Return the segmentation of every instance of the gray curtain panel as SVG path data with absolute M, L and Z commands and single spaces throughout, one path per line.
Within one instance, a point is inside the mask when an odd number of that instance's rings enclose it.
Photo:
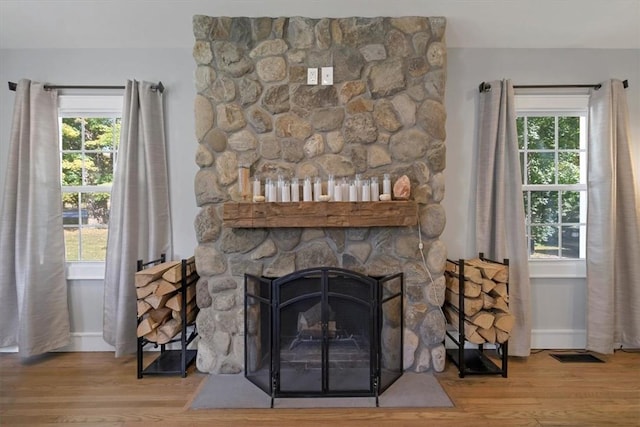
M 128 81 L 125 91 L 120 143 L 115 167 L 111 201 L 105 277 L 103 325 L 103 336 L 106 342 L 115 347 L 116 357 L 136 351 L 136 334 L 137 318 L 134 276 L 138 259 L 150 260 L 158 258 L 162 252 L 167 254 L 167 259 L 171 259 L 171 232 L 163 104 L 162 93 L 151 88 L 154 84 L 147 82 Z
M 18 345 L 20 357 L 28 357 L 44 353 L 67 345 L 70 340 L 70 329 L 65 272 L 65 252 L 62 213 L 57 92 L 53 90 L 44 90 L 43 84 L 23 79 L 18 84 L 16 91 L 8 161 L 0 222 L 0 347 Z
M 531 335 L 531 318 L 530 285 L 528 258 L 520 165 L 519 160 L 513 85 L 509 80 L 491 81 L 491 91 L 480 93 L 479 106 L 477 155 L 476 166 L 476 249 L 489 257 L 500 261 L 505 258 L 509 258 L 509 309 L 517 319 L 509 340 L 509 355 L 518 356 L 526 356 L 530 355 Z
M 588 291 L 587 314 L 587 349 L 606 354 L 621 346 L 631 348 L 640 348 L 640 205 L 630 150 L 629 117 L 625 90 L 621 81 L 613 80 L 604 83 L 601 88 L 591 94 L 589 111 L 587 247 L 587 283 Z

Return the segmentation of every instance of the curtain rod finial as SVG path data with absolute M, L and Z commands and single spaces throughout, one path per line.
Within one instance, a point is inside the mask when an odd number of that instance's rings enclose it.
M 485 82 L 481 82 L 479 86 L 479 92 L 481 93 L 486 92 L 491 90 L 491 85 Z
M 14 91 L 16 91 L 17 87 L 17 83 L 9 81 L 8 84 L 9 90 Z
M 625 89 L 629 87 L 628 79 L 627 81 L 626 79 L 622 82 L 623 84 L 623 86 Z

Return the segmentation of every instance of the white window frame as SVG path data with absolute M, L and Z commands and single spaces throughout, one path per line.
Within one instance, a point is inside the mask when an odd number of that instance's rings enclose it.
M 557 115 L 568 116 L 572 115 L 584 117 L 585 131 L 582 136 L 586 138 L 588 126 L 588 114 L 589 94 L 515 94 L 515 109 L 517 115 L 538 116 L 552 116 Z M 529 259 L 530 273 L 531 278 L 586 278 L 586 262 L 585 258 L 577 259 L 564 259 Z M 581 204 L 581 216 L 586 217 L 586 198 Z M 585 158 L 581 165 L 582 173 L 586 174 L 587 163 Z M 586 184 L 579 184 L 576 189 L 586 190 Z M 523 191 L 531 188 L 523 184 Z M 581 239 L 586 239 L 586 236 L 581 236 Z
M 71 117 L 121 117 L 123 108 L 123 95 L 67 95 L 61 94 L 58 98 L 58 115 L 59 119 Z M 66 278 L 69 280 L 99 280 L 104 279 L 105 273 L 105 261 L 79 261 L 67 261 L 66 266 Z M 79 192 L 84 187 L 75 187 Z M 111 188 L 107 185 L 106 189 L 110 192 Z

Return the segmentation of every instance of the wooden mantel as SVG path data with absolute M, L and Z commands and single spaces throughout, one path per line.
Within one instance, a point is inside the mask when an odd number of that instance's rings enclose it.
M 230 202 L 224 203 L 223 220 L 225 226 L 233 228 L 262 228 L 299 227 L 303 228 L 312 227 L 371 227 L 412 226 L 417 224 L 417 204 L 413 201 L 381 201 L 377 202 L 288 202 L 284 203 L 264 202 L 259 203 L 243 202 Z

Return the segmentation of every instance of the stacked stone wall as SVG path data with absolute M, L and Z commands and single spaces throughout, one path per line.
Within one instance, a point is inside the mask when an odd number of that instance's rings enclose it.
M 445 226 L 445 212 L 440 203 L 444 196 L 445 134 L 446 111 L 443 104 L 446 76 L 445 18 L 438 17 L 362 18 L 243 18 L 195 16 L 193 20 L 196 98 L 195 105 L 196 162 L 200 168 L 195 179 L 195 195 L 200 210 L 194 222 L 198 240 L 195 256 L 199 276 L 197 302 L 201 309 L 197 321 L 199 332 L 197 367 L 201 371 L 215 373 L 236 373 L 242 370 L 244 357 L 243 273 L 276 277 L 309 267 L 334 266 L 379 276 L 403 271 L 405 275 L 404 367 L 417 372 L 444 366 L 445 320 L 440 310 L 444 297 L 445 246 L 439 238 Z M 420 227 L 233 229 L 224 226 L 221 219 L 224 201 L 239 200 L 238 170 L 242 166 L 261 178 L 320 176 L 350 177 L 359 172 L 364 178 L 389 173 L 394 179 L 407 174 L 411 183 L 411 198 L 417 202 Z M 334 85 L 306 85 L 307 68 L 334 66 Z M 418 242 L 423 241 L 424 263 Z

